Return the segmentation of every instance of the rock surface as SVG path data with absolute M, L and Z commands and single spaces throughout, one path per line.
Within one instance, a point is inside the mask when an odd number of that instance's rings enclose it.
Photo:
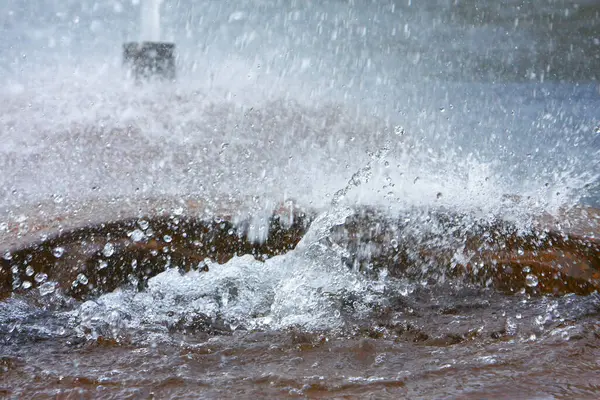
M 169 268 L 208 270 L 212 263 L 223 264 L 236 255 L 250 254 L 260 260 L 284 253 L 294 248 L 304 235 L 315 215 L 313 211 L 303 211 L 291 202 L 277 208 L 261 222 L 228 214 L 224 211 L 197 213 L 204 205 L 188 202 L 184 208 L 163 208 L 161 212 L 85 224 L 85 218 L 57 219 L 45 224 L 37 223 L 27 227 L 27 234 L 16 233 L 18 240 L 5 240 L 0 267 L 0 297 L 42 286 L 40 290 L 60 290 L 77 299 L 90 298 L 125 285 L 132 285 L 142 290 L 148 279 Z M 531 294 L 589 294 L 600 289 L 600 213 L 593 209 L 578 209 L 560 219 L 545 217 L 533 228 L 524 233 L 506 221 L 473 221 L 462 215 L 443 212 L 414 212 L 394 217 L 372 208 L 357 208 L 344 224 L 333 228 L 330 240 L 348 251 L 345 261 L 349 267 L 375 277 L 384 269 L 392 276 L 433 283 L 454 280 L 483 287 L 493 287 L 508 294 L 525 291 Z M 9 229 L 7 237 L 16 234 Z
M 18 238 L 3 249 L 0 267 L 0 298 L 7 296 L 13 291 L 21 292 L 53 282 L 53 290 L 59 289 L 77 299 L 86 299 L 128 284 L 143 288 L 147 280 L 168 268 L 177 267 L 183 272 L 192 269 L 208 270 L 210 263 L 225 263 L 235 255 L 250 254 L 260 260 L 284 253 L 295 247 L 310 223 L 310 217 L 290 204 L 275 210 L 270 216 L 255 221 L 249 218 L 233 221 L 240 218 L 219 209 L 217 217 L 207 210 L 193 216 L 199 205 L 190 203 L 185 206 L 173 209 L 165 208 L 160 212 L 139 217 L 129 217 L 111 221 L 82 225 L 82 218 L 55 219 L 44 224 L 36 223 L 27 227 L 27 233 Z M 61 222 L 70 228 L 63 228 Z M 255 231 L 265 231 L 258 235 Z
M 347 248 L 351 256 L 346 262 L 352 267 L 375 274 L 385 267 L 392 276 L 438 282 L 448 279 L 458 279 L 479 285 L 492 286 L 509 294 L 524 290 L 531 294 L 589 294 L 600 289 L 600 213 L 593 209 L 579 209 L 565 215 L 561 226 L 556 219 L 546 217 L 541 219 L 538 224 L 527 232 L 522 232 L 513 225 L 504 221 L 481 221 L 475 224 L 465 216 L 448 213 L 411 214 L 391 219 L 375 210 L 365 209 L 349 217 L 343 227 L 338 227 L 333 235 L 335 242 Z M 418 228 L 427 224 L 428 230 Z

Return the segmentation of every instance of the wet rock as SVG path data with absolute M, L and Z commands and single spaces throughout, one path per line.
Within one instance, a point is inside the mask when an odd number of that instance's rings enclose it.
M 506 221 L 474 221 L 468 216 L 448 212 L 426 213 L 415 211 L 393 218 L 374 209 L 363 209 L 349 217 L 344 225 L 336 227 L 332 233 L 332 240 L 347 249 L 350 256 L 345 260 L 348 266 L 369 275 L 377 276 L 384 268 L 391 276 L 408 278 L 415 281 L 433 283 L 456 279 L 481 286 L 491 286 L 508 293 L 523 291 L 533 294 L 550 294 L 559 295 L 567 293 L 588 294 L 600 289 L 600 229 L 593 227 L 586 218 L 583 222 L 588 224 L 585 230 L 580 230 L 581 224 L 570 226 L 568 230 L 555 225 L 541 224 L 524 233 Z M 586 215 L 600 215 L 592 210 L 588 210 Z
M 264 242 L 256 242 L 248 238 L 249 222 L 234 223 L 222 218 L 205 219 L 182 216 L 167 216 L 134 218 L 84 227 L 59 233 L 47 239 L 21 248 L 6 250 L 7 257 L 0 259 L 0 296 L 30 290 L 46 291 L 48 282 L 57 282 L 53 290 L 60 290 L 77 299 L 86 299 L 115 289 L 125 284 L 133 285 L 142 290 L 148 279 L 169 268 L 176 267 L 183 272 L 193 269 L 208 271 L 211 263 L 223 264 L 236 255 L 250 254 L 261 260 L 286 252 L 294 248 L 305 232 L 311 220 L 307 214 L 299 213 L 291 220 L 288 215 L 275 214 L 269 218 L 266 228 L 268 234 Z
M 413 210 L 402 215 L 391 216 L 374 208 L 360 208 L 341 225 L 334 227 L 330 235 L 330 241 L 346 249 L 344 260 L 349 267 L 375 278 L 384 270 L 392 277 L 402 277 L 428 285 L 449 281 L 458 281 L 481 287 L 492 287 L 507 293 L 526 292 L 532 294 L 588 294 L 600 289 L 600 238 L 598 224 L 600 213 L 591 209 L 577 211 L 577 218 L 566 218 L 562 221 L 544 219 L 525 233 L 512 224 L 501 220 L 480 220 L 454 212 Z M 11 293 L 38 290 L 41 296 L 62 292 L 76 299 L 87 299 L 128 284 L 143 290 L 148 279 L 169 268 L 179 268 L 183 273 L 192 269 L 206 271 L 238 255 L 250 254 L 260 261 L 293 249 L 308 229 L 315 213 L 302 211 L 293 205 L 275 210 L 265 226 L 265 241 L 256 241 L 256 228 L 251 221 L 232 222 L 228 219 L 191 217 L 181 213 L 125 219 L 60 231 L 44 240 L 3 249 L 0 261 L 0 296 L 7 296 Z M 455 310 L 448 309 L 443 313 L 452 314 Z

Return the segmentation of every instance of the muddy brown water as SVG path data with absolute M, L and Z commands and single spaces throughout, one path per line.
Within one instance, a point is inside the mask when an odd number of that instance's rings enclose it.
M 71 312 L 83 302 L 120 288 L 145 291 L 145 281 L 170 266 L 210 273 L 236 254 L 252 254 L 260 261 L 293 250 L 314 219 L 314 213 L 291 208 L 281 209 L 268 219 L 270 237 L 261 244 L 247 240 L 249 222 L 181 215 L 146 215 L 84 226 L 62 221 L 63 230 L 53 231 L 43 240 L 15 240 L 3 250 L 1 277 L 3 299 L 0 304 L 0 394 L 6 398 L 484 398 L 599 398 L 600 386 L 600 298 L 597 292 L 600 252 L 596 234 L 597 211 L 586 211 L 584 224 L 571 224 L 568 233 L 547 222 L 538 229 L 523 235 L 499 221 L 460 231 L 448 229 L 462 217 L 448 214 L 427 216 L 455 236 L 443 242 L 412 236 L 403 218 L 391 217 L 374 210 L 358 210 L 330 232 L 328 240 L 349 250 L 345 265 L 376 281 L 377 271 L 386 268 L 391 278 L 418 283 L 407 294 L 390 285 L 385 290 L 385 301 L 373 305 L 367 313 L 358 313 L 352 298 L 341 298 L 339 308 L 344 324 L 331 329 L 309 330 L 293 326 L 280 329 L 256 329 L 197 314 L 167 326 L 119 327 L 118 323 L 92 334 L 78 329 Z M 450 254 L 466 242 L 465 251 L 475 252 L 469 263 L 452 265 Z M 112 243 L 111 255 L 120 261 L 100 269 L 107 243 Z M 52 292 L 41 295 L 40 286 L 55 281 Z M 534 286 L 527 278 L 531 273 L 539 279 Z M 142 229 L 147 222 L 153 232 Z M 205 258 L 214 260 L 209 269 Z

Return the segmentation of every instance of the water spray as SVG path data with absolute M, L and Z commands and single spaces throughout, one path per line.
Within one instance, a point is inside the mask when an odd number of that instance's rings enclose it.
M 139 82 L 143 80 L 153 79 L 175 80 L 175 44 L 161 41 L 160 11 L 160 7 L 163 0 L 143 0 L 141 4 L 141 9 L 140 22 L 141 26 L 139 42 L 132 42 L 124 43 L 123 48 L 123 63 L 135 80 Z

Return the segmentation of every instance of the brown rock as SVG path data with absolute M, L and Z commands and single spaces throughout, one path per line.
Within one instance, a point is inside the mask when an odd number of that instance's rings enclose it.
M 264 243 L 254 243 L 247 238 L 248 222 L 234 224 L 226 219 L 205 219 L 180 216 L 167 216 L 134 218 L 84 227 L 58 233 L 46 240 L 3 251 L 5 257 L 0 260 L 0 293 L 7 295 L 13 291 L 17 292 L 34 288 L 47 281 L 56 281 L 62 291 L 78 299 L 83 299 L 112 290 L 128 282 L 142 289 L 149 278 L 171 267 L 179 267 L 183 272 L 192 269 L 208 270 L 207 260 L 218 263 L 225 263 L 235 255 L 250 254 L 261 260 L 286 252 L 295 247 L 310 223 L 310 217 L 303 213 L 298 213 L 291 222 L 289 216 L 281 217 L 275 214 L 268 221 L 268 237 Z

